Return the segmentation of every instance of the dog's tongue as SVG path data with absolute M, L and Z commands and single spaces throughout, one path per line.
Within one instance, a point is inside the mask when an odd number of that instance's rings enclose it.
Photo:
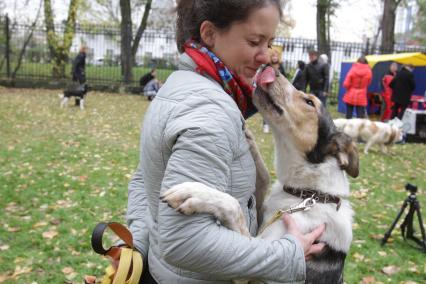
M 268 84 L 273 83 L 276 77 L 274 69 L 270 66 L 268 66 L 258 75 L 257 80 L 257 85 L 263 88 L 263 89 L 267 89 Z

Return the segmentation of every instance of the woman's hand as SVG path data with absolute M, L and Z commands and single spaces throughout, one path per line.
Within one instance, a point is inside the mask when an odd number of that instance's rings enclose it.
M 283 220 L 289 234 L 293 235 L 299 242 L 302 246 L 305 254 L 305 259 L 308 260 L 312 258 L 313 256 L 318 255 L 322 252 L 326 245 L 325 243 L 318 243 L 314 244 L 315 241 L 321 236 L 325 229 L 325 225 L 323 224 L 319 226 L 309 233 L 303 235 L 302 233 L 293 219 L 289 214 L 283 214 Z

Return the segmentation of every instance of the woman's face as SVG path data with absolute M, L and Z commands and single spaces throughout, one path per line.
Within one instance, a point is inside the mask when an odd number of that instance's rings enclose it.
M 270 62 L 271 64 L 275 64 L 279 63 L 279 56 L 277 51 L 273 50 L 271 51 Z
M 236 22 L 231 25 L 229 29 L 223 30 L 214 29 L 211 43 L 209 47 L 224 63 L 224 64 L 239 76 L 246 84 L 251 84 L 258 68 L 263 64 L 268 63 L 270 59 L 268 51 L 268 46 L 270 46 L 274 37 L 276 29 L 280 19 L 279 12 L 275 5 L 268 5 L 264 7 L 256 10 L 251 13 L 246 21 L 242 22 Z
M 398 68 L 397 64 L 396 63 L 392 63 L 390 66 L 390 71 L 394 73 L 396 73 Z

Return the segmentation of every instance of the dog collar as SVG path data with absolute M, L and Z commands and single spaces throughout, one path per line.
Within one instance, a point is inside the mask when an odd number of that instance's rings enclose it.
M 338 206 L 336 206 L 336 211 L 338 211 L 341 205 L 341 198 L 337 196 L 329 194 L 318 192 L 317 190 L 307 189 L 300 189 L 292 187 L 284 186 L 283 187 L 283 191 L 294 196 L 299 198 L 304 199 L 311 197 L 313 197 L 314 198 L 316 202 L 324 203 L 334 203 Z

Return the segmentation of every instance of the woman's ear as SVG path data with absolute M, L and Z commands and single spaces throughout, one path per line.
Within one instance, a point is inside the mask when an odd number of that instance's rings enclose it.
M 200 27 L 200 34 L 202 43 L 208 47 L 208 48 L 212 48 L 214 46 L 215 42 L 215 37 L 217 30 L 217 29 L 213 23 L 207 20 L 203 22 Z

